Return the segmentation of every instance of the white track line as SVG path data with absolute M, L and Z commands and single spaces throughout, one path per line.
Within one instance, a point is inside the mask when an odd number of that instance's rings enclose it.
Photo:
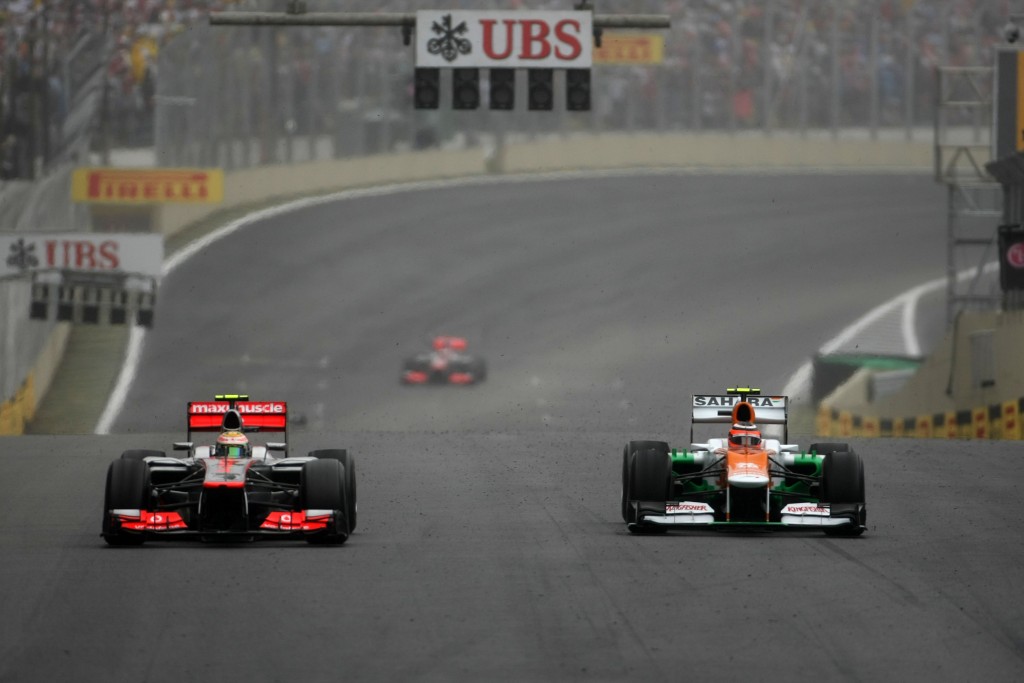
M 844 329 L 835 337 L 821 346 L 819 353 L 828 354 L 848 345 L 869 326 L 881 318 L 902 307 L 901 324 L 905 356 L 920 356 L 921 348 L 916 331 L 917 308 L 922 297 L 941 288 L 947 284 L 947 277 L 932 280 L 917 286 L 876 307 Z M 812 361 L 808 360 L 797 369 L 785 386 L 783 395 L 794 397 L 795 401 L 806 398 L 809 393 L 813 370 Z M 961 281 L 974 277 L 976 270 L 972 268 L 959 272 L 956 278 Z M 988 275 L 998 268 L 998 262 L 989 262 L 981 270 Z

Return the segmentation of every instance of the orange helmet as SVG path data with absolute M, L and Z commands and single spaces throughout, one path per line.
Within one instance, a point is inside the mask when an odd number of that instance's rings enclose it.
M 242 432 L 236 431 L 227 431 L 222 433 L 218 436 L 214 450 L 215 457 L 251 458 L 252 448 L 247 438 Z
M 759 448 L 762 442 L 762 436 L 756 425 L 749 423 L 735 423 L 729 433 L 729 442 L 730 446 L 735 446 Z

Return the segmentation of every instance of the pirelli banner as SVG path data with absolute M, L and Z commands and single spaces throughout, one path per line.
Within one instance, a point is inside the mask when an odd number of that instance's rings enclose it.
M 202 204 L 223 202 L 224 186 L 223 170 L 214 168 L 78 168 L 73 173 L 71 191 L 72 200 L 79 203 L 125 205 L 147 205 L 171 203 Z
M 639 34 L 611 33 L 605 32 L 602 36 L 600 47 L 593 47 L 593 63 L 605 65 L 658 65 L 664 62 L 664 37 L 659 34 Z

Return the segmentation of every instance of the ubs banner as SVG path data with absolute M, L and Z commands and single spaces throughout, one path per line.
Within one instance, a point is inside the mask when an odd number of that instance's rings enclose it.
M 421 11 L 416 12 L 416 67 L 547 68 L 590 68 L 592 64 L 592 13 L 588 11 L 549 12 L 545 11 Z
M 176 203 L 217 203 L 223 201 L 223 171 L 219 169 L 181 168 L 158 168 L 154 169 L 132 168 L 77 168 L 72 175 L 72 201 L 83 203 L 115 204 L 126 205 Z
M 131 319 L 137 324 L 148 327 L 153 325 L 157 288 L 162 271 L 163 237 L 156 234 L 70 233 L 0 233 L 0 278 L 31 277 L 30 319 L 45 320 L 55 315 L 57 320 L 75 323 L 98 324 L 104 322 L 123 325 Z
M 97 275 L 123 275 L 132 274 L 160 278 L 163 258 L 163 239 L 161 235 L 148 234 L 66 233 L 1 233 L 0 238 L 0 251 L 5 256 L 0 263 L 0 278 L 20 275 L 37 271 L 73 271 L 77 273 Z

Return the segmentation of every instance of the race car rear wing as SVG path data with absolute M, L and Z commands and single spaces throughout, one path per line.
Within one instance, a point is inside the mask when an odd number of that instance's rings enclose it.
M 242 420 L 241 428 L 245 431 L 266 431 L 287 433 L 287 402 L 236 400 L 222 400 L 189 402 L 187 410 L 187 426 L 189 441 L 193 431 L 204 432 L 221 431 L 225 428 L 234 428 L 235 424 L 225 425 L 225 418 L 233 409 Z
M 783 441 L 788 441 L 788 396 L 770 396 L 745 392 L 741 393 L 731 393 L 723 395 L 693 395 L 691 406 L 691 442 L 693 438 L 693 426 L 697 424 L 730 424 L 733 420 L 733 410 L 741 403 L 748 403 L 753 411 L 752 421 L 759 425 L 784 425 Z

